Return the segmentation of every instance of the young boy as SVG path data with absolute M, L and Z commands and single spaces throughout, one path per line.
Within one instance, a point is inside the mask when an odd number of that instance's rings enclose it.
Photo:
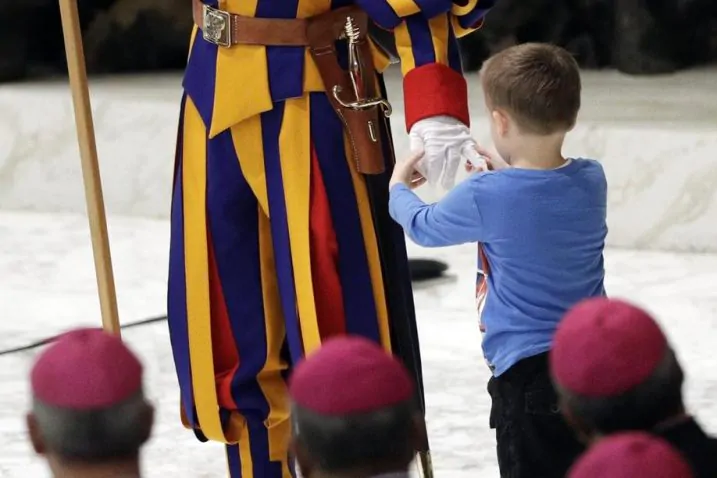
M 487 278 L 487 295 L 482 314 L 484 354 L 494 374 L 487 386 L 492 399 L 490 426 L 496 429 L 499 467 L 503 478 L 562 478 L 582 448 L 560 415 L 557 397 L 549 376 L 547 357 L 558 322 L 569 308 L 586 297 L 604 295 L 603 251 L 606 234 L 606 177 L 598 161 L 563 157 L 561 151 L 565 135 L 574 126 L 580 105 L 581 82 L 577 64 L 566 50 L 546 44 L 524 44 L 504 50 L 488 60 L 480 74 L 495 146 L 504 163 L 502 168 L 482 150 L 495 171 L 476 172 L 436 204 L 426 205 L 411 191 L 413 168 L 420 159 L 420 154 L 397 166 L 390 185 L 390 213 L 413 241 L 423 246 L 434 247 L 477 242 L 490 271 Z

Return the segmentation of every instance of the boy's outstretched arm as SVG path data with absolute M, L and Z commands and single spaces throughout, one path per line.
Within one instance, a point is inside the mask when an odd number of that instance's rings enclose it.
M 400 224 L 411 240 L 417 244 L 426 247 L 440 247 L 482 241 L 484 236 L 482 220 L 474 195 L 472 181 L 467 180 L 457 186 L 441 200 L 434 204 L 426 204 L 405 184 L 400 183 L 393 185 L 390 191 L 389 211 L 393 219 Z

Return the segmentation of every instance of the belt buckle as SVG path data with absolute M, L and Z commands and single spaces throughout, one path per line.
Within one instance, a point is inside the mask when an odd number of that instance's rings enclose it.
M 222 47 L 228 47 L 232 46 L 231 13 L 220 10 L 204 5 L 203 8 L 203 39 L 209 42 Z

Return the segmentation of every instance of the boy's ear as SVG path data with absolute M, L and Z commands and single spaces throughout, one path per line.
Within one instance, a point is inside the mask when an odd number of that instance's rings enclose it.
M 498 135 L 502 137 L 507 135 L 510 121 L 507 115 L 503 112 L 499 110 L 493 110 L 491 113 L 495 126 L 495 130 Z

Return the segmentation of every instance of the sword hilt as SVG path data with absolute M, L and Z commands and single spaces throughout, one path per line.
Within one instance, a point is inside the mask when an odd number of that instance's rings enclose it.
M 348 109 L 357 110 L 365 109 L 376 106 L 382 107 L 381 108 L 385 117 L 389 117 L 392 113 L 392 108 L 390 103 L 386 100 L 382 98 L 377 98 L 347 102 L 340 97 L 343 90 L 338 84 L 332 88 L 332 93 L 336 101 L 343 107 Z
M 353 17 L 348 16 L 346 22 L 344 26 L 344 34 L 350 43 L 355 43 L 359 40 L 361 33 L 361 29 L 357 26 L 355 21 Z

